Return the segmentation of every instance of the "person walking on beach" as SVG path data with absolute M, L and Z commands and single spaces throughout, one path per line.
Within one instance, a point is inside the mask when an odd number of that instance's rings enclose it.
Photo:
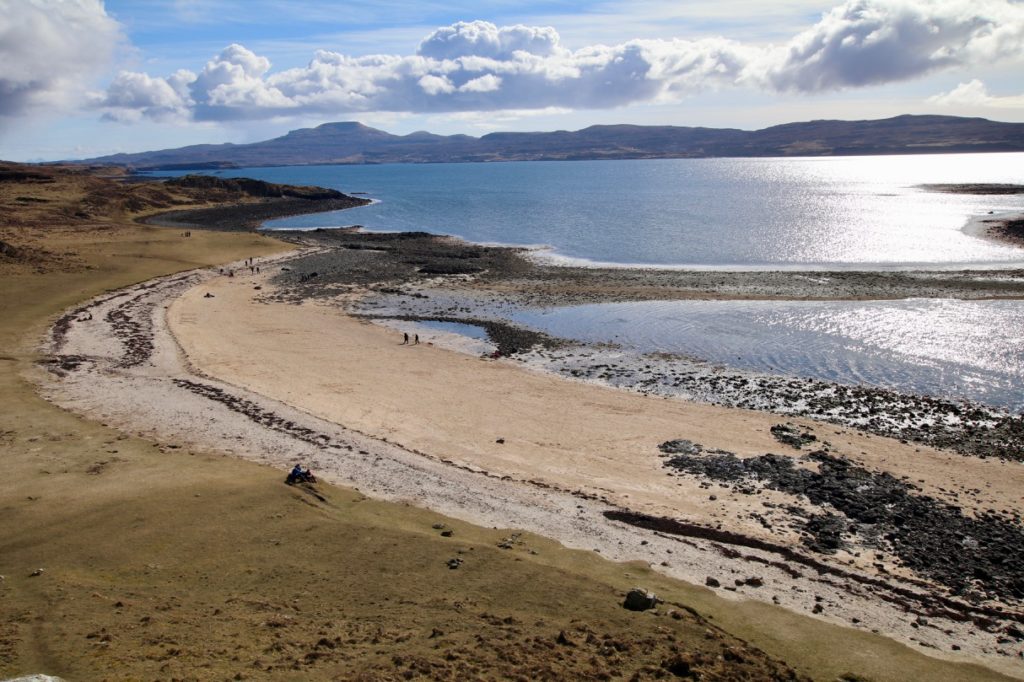
M 407 332 L 403 332 L 403 341 L 401 345 L 407 345 L 409 342 L 409 336 Z
M 419 343 L 419 338 L 418 334 L 415 334 L 414 339 L 414 344 L 412 345 L 418 345 Z

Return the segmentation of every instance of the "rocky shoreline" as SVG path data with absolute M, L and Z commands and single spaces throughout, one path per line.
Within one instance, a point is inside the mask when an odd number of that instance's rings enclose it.
M 736 487 L 745 494 L 755 494 L 762 487 L 806 498 L 810 503 L 832 511 L 815 515 L 793 506 L 789 512 L 802 519 L 801 542 L 815 553 L 831 554 L 854 543 L 857 547 L 885 551 L 897 558 L 901 565 L 948 588 L 952 593 L 976 604 L 986 600 L 1016 602 L 1024 599 L 1024 569 L 1006 559 L 1024 551 L 1024 535 L 1018 510 L 992 510 L 968 517 L 959 506 L 927 496 L 917 487 L 886 472 L 873 472 L 845 458 L 833 455 L 826 446 L 796 457 L 770 454 L 743 459 L 725 451 L 705 451 L 700 445 L 682 439 L 661 444 L 665 468 Z M 817 470 L 795 465 L 800 461 L 817 466 Z
M 296 215 L 334 211 L 371 204 L 369 199 L 347 195 L 335 190 L 313 187 L 282 185 L 244 178 L 222 178 L 198 175 L 187 175 L 164 181 L 163 185 L 203 192 L 209 201 L 223 203 L 209 208 L 164 211 L 144 218 L 142 222 L 157 226 L 225 231 L 253 231 L 268 220 Z M 222 204 L 233 197 L 248 197 L 248 203 Z

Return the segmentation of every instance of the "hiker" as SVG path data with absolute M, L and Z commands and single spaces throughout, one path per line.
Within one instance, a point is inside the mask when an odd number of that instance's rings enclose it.
M 316 480 L 311 471 L 308 469 L 303 470 L 301 464 L 296 464 L 286 478 L 286 484 L 292 485 L 298 483 L 304 482 L 311 483 L 316 483 Z

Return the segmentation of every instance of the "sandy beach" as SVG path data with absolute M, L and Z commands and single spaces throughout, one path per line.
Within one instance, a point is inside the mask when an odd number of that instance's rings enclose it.
M 653 677 L 695 667 L 705 674 L 751 678 L 1020 679 L 1021 615 L 1014 567 L 995 563 L 1018 550 L 1021 464 L 1012 457 L 976 457 L 988 444 L 953 433 L 959 451 L 860 431 L 839 424 L 646 394 L 542 369 L 528 356 L 574 350 L 497 323 L 492 341 L 505 357 L 483 357 L 442 334 L 421 333 L 421 344 L 402 345 L 402 322 L 381 324 L 351 313 L 358 302 L 450 292 L 483 305 L 510 294 L 536 300 L 652 300 L 659 297 L 941 295 L 1020 297 L 1019 277 L 988 278 L 972 273 L 732 273 L 587 272 L 536 267 L 514 249 L 488 249 L 426 235 L 362 235 L 350 230 L 291 237 L 293 252 L 260 235 L 207 232 L 198 236 L 118 223 L 70 227 L 66 242 L 47 234 L 18 253 L 49 254 L 74 243 L 88 267 L 73 275 L 16 270 L 9 276 L 41 293 L 40 312 L 14 300 L 0 330 L 25 348 L 0 373 L 7 394 L 21 396 L 0 433 L 0 449 L 17 472 L 0 486 L 10 518 L 0 524 L 6 628 L 0 630 L 0 671 L 46 671 L 86 680 L 115 664 L 129 677 L 236 674 L 241 668 L 266 677 L 352 676 Z M 666 603 L 641 615 L 621 608 L 624 592 L 635 585 L 655 590 Z M 285 487 L 282 473 L 298 461 L 313 467 L 321 482 L 312 487 Z M 871 508 L 896 510 L 869 523 L 857 514 Z M 111 260 L 107 238 L 115 228 L 123 247 Z M 786 433 L 813 440 L 800 449 L 779 440 Z M 841 515 L 843 542 L 831 547 Z M 136 190 L 162 202 L 152 185 Z
M 310 417 L 276 404 L 289 419 L 255 411 L 257 402 L 230 405 L 192 392 L 201 388 L 185 371 L 168 378 L 160 369 L 179 352 L 151 334 L 150 314 L 194 282 L 191 270 L 283 252 L 288 246 L 262 235 L 141 227 L 135 219 L 164 208 L 245 202 L 244 196 L 170 189 L 157 183 L 122 183 L 101 173 L 56 167 L 24 169 L 6 164 L 0 177 L 0 283 L 19 294 L 0 299 L 0 387 L 5 399 L 0 416 L 0 509 L 0 678 L 42 673 L 68 679 L 269 679 L 544 678 L 662 676 L 673 670 L 785 680 L 873 667 L 850 658 L 833 661 L 791 646 L 804 674 L 740 638 L 757 619 L 744 604 L 729 605 L 707 591 L 657 575 L 641 564 L 621 566 L 522 531 L 475 526 L 411 504 L 426 473 L 415 456 L 400 487 L 382 470 L 375 480 L 393 491 L 393 503 L 372 499 L 346 486 L 285 486 L 278 458 L 286 452 L 311 461 L 325 440 L 298 426 Z M 861 647 L 903 669 L 954 675 L 973 668 L 990 679 L 1002 679 L 987 669 L 936 661 L 864 634 Z M 63 375 L 84 400 L 71 412 L 41 399 L 38 389 Z M 638 584 L 657 593 L 663 604 L 640 614 L 621 607 L 626 592 Z M 341 447 L 382 449 L 380 443 L 325 424 Z M 48 356 L 43 337 L 80 354 Z M 506 509 L 517 510 L 503 499 L 491 507 L 497 527 Z M 195 400 L 176 401 L 177 378 Z M 780 628 L 794 634 L 803 626 L 775 618 Z M 846 631 L 836 627 L 820 634 L 829 642 Z M 358 472 L 373 477 L 377 454 Z M 173 289 L 168 299 L 156 277 L 166 277 Z M 95 375 L 76 383 L 76 367 Z M 250 413 L 270 427 L 256 430 Z M 544 499 L 533 498 L 529 508 L 544 508 Z M 447 490 L 462 491 L 449 476 Z
M 261 260 L 261 273 L 227 277 L 211 271 L 166 280 L 96 303 L 91 321 L 73 324 L 60 341 L 57 355 L 76 359 L 47 394 L 60 404 L 157 439 L 219 450 L 284 469 L 299 460 L 310 464 L 320 477 L 384 499 L 411 502 L 478 525 L 523 529 L 619 561 L 641 561 L 669 577 L 714 585 L 720 595 L 777 605 L 827 622 L 879 633 L 943 657 L 979 661 L 1010 674 L 1020 674 L 1017 651 L 1001 641 L 1021 616 L 1011 603 L 960 598 L 903 566 L 899 558 L 878 548 L 852 548 L 829 555 L 809 553 L 800 543 L 800 515 L 823 512 L 811 502 L 765 487 L 726 486 L 666 469 L 658 444 L 681 438 L 746 458 L 767 453 L 787 453 L 802 467 L 814 469 L 814 461 L 775 440 L 770 427 L 783 422 L 777 415 L 656 398 L 524 370 L 511 361 L 472 357 L 430 344 L 403 345 L 400 332 L 342 314 L 337 307 L 313 301 L 298 305 L 277 300 L 268 274 L 288 265 Z M 793 424 L 815 435 L 832 454 L 874 471 L 912 479 L 921 493 L 957 506 L 967 516 L 1018 509 L 1023 470 L 1018 462 L 972 458 L 802 419 Z M 112 309 L 145 323 L 147 349 L 126 363 L 124 355 L 102 353 L 119 334 L 96 320 L 117 318 Z M 621 522 L 621 512 L 671 520 L 714 531 L 664 532 Z

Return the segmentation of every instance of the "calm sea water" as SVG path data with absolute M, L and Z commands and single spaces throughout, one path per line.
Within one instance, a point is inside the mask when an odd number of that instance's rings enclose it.
M 312 184 L 365 193 L 377 202 L 371 206 L 335 213 L 302 216 L 271 222 L 267 228 L 309 228 L 359 224 L 378 231 L 422 230 L 459 236 L 475 242 L 546 246 L 548 255 L 559 260 L 676 267 L 789 268 L 991 267 L 1024 266 L 1024 251 L 972 237 L 962 229 L 973 216 L 1024 210 L 1024 196 L 940 195 L 917 186 L 935 183 L 1024 183 L 1024 154 L 777 159 L 728 159 L 246 168 L 222 173 L 296 184 Z M 944 300 L 860 303 L 672 302 L 597 305 L 522 312 L 516 320 L 560 336 L 592 341 L 614 341 L 640 352 L 661 351 L 680 353 L 729 366 L 975 400 L 1016 410 L 1024 408 L 1024 313 L 1022 302 L 975 302 Z
M 985 154 L 777 159 L 705 159 L 299 167 L 238 169 L 223 173 L 280 182 L 328 186 L 348 192 L 363 192 L 379 202 L 371 206 L 334 213 L 302 216 L 270 222 L 267 227 L 317 227 L 359 224 L 376 231 L 420 230 L 455 235 L 476 242 L 549 246 L 553 255 L 573 259 L 626 264 L 755 267 L 858 267 L 911 265 L 1004 264 L 1022 261 L 1021 252 L 965 234 L 962 229 L 973 215 L 1024 209 L 1024 196 L 974 196 L 931 193 L 917 188 L 920 184 L 973 182 L 1024 183 L 1024 154 Z
M 589 342 L 612 342 L 639 353 L 660 351 L 686 354 L 717 364 L 771 374 L 795 375 L 854 385 L 869 385 L 912 393 L 971 400 L 1016 411 L 1024 410 L 1024 305 L 1017 301 L 912 300 L 900 301 L 850 302 L 664 301 L 573 306 L 517 312 L 512 319 L 536 329 Z

